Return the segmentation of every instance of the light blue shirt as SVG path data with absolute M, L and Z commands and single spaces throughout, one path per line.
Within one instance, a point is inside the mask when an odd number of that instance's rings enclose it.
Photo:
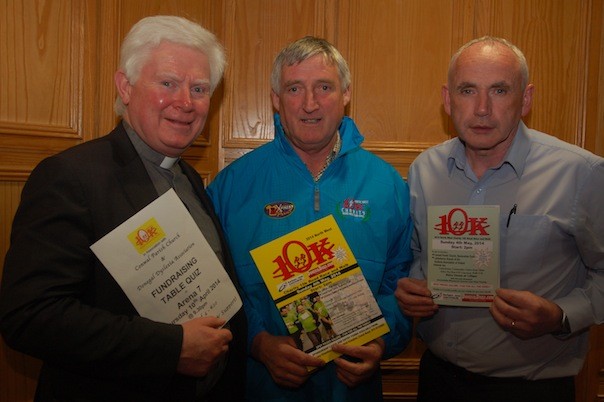
M 510 150 L 500 165 L 490 169 L 478 181 L 466 158 L 464 146 L 457 137 L 423 152 L 410 167 L 408 178 L 415 229 L 413 241 L 414 259 L 410 276 L 425 279 L 427 268 L 427 207 L 431 205 L 499 205 L 501 234 L 500 284 L 502 288 L 530 291 L 558 304 L 568 316 L 573 335 L 562 339 L 549 334 L 530 340 L 522 340 L 500 328 L 486 308 L 441 307 L 436 315 L 419 323 L 418 332 L 432 352 L 443 359 L 474 372 L 497 377 L 521 377 L 537 379 L 576 375 L 582 367 L 588 344 L 588 327 L 604 321 L 604 159 L 546 134 L 528 128 L 521 122 Z M 506 226 L 511 209 L 516 203 L 517 209 Z

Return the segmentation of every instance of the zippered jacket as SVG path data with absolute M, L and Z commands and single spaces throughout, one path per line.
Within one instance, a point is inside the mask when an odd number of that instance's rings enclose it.
M 340 153 L 316 182 L 285 136 L 277 113 L 275 119 L 275 139 L 233 162 L 220 173 L 207 189 L 227 236 L 241 286 L 249 327 L 248 348 L 259 331 L 266 331 L 273 335 L 287 335 L 288 331 L 250 255 L 251 250 L 327 215 L 334 216 L 363 272 L 389 326 L 390 332 L 382 337 L 386 343 L 385 359 L 404 350 L 411 336 L 411 323 L 399 310 L 394 295 L 398 278 L 407 276 L 412 256 L 410 245 L 412 226 L 409 208 L 409 191 L 406 183 L 392 166 L 373 154 L 360 147 L 363 139 L 352 119 L 344 117 L 339 128 L 342 142 Z M 381 387 L 379 372 L 370 383 L 349 389 L 335 377 L 335 364 L 330 363 L 318 371 L 298 390 L 286 390 L 275 385 L 267 369 L 259 362 L 249 356 L 248 363 L 248 400 L 277 401 L 313 400 L 357 401 L 375 400 L 376 387 Z

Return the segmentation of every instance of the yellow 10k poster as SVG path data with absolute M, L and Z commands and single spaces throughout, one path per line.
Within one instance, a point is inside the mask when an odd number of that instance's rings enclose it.
M 333 216 L 329 215 L 255 249 L 250 252 L 291 336 L 301 350 L 321 358 L 327 362 L 339 356 L 330 347 L 336 343 L 355 345 L 362 345 L 389 332 L 389 328 L 357 262 Z

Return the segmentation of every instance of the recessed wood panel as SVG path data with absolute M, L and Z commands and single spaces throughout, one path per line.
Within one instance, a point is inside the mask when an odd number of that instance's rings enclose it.
M 0 401 L 4 402 L 21 401 L 31 401 L 35 392 L 40 365 L 40 361 L 10 349 L 4 342 L 0 340 Z M 14 215 L 20 200 L 20 196 L 23 186 L 22 182 L 0 182 L 0 278 L 3 270 L 5 255 L 8 249 L 12 223 Z
M 78 102 L 82 76 L 82 59 L 83 39 L 79 32 L 82 3 L 65 0 L 58 0 L 53 2 L 19 1 L 4 1 L 1 7 L 2 28 L 0 32 L 0 54 L 3 56 L 0 63 L 0 75 L 3 83 L 0 87 L 0 129 L 2 133 L 10 133 L 20 135 L 77 136 L 81 108 Z
M 445 126 L 447 122 L 441 106 L 441 88 L 446 79 L 446 73 L 451 51 L 452 13 L 453 2 L 440 0 L 416 1 L 394 1 L 382 0 L 369 2 L 362 0 L 354 0 L 342 3 L 337 33 L 336 44 L 349 62 L 353 78 L 350 114 L 356 121 L 366 139 L 364 146 L 370 149 L 389 149 L 396 150 L 420 149 L 447 139 Z
M 93 0 L 72 1 L 68 0 L 50 1 L 5 1 L 0 3 L 1 26 L 0 33 L 0 130 L 0 180 L 24 180 L 32 169 L 42 158 L 93 137 L 94 119 L 85 115 L 85 110 L 95 102 L 97 80 L 88 80 L 92 74 L 96 79 L 97 60 L 91 62 L 96 46 L 95 20 L 90 18 L 97 10 L 90 5 Z
M 286 44 L 307 34 L 322 36 L 334 43 L 349 61 L 353 76 L 352 99 L 347 111 L 355 120 L 366 138 L 364 146 L 392 164 L 404 177 L 412 160 L 427 147 L 455 135 L 449 119 L 442 110 L 440 93 L 451 54 L 466 41 L 486 34 L 507 37 L 526 53 L 536 91 L 533 110 L 526 120 L 529 125 L 604 155 L 604 0 L 152 0 L 4 0 L 0 2 L 0 206 L 0 270 L 9 241 L 10 225 L 24 180 L 40 158 L 106 133 L 115 125 L 113 74 L 117 66 L 120 41 L 133 24 L 146 15 L 166 14 L 181 15 L 201 23 L 219 37 L 227 49 L 228 65 L 223 83 L 215 92 L 206 129 L 185 156 L 198 170 L 207 184 L 223 166 L 273 138 L 272 106 L 270 100 L 270 73 L 274 56 Z M 0 345 L 0 401 L 32 400 L 40 362 Z M 416 337 L 402 354 L 383 363 L 385 400 L 415 400 L 418 362 L 424 347 Z M 577 378 L 577 401 L 604 401 L 604 325 L 592 329 L 589 354 L 583 372 Z
M 505 0 L 475 0 L 473 4 L 474 25 L 471 32 L 464 32 L 467 40 L 489 34 L 506 38 L 518 46 L 526 56 L 530 74 L 530 79 L 535 85 L 532 112 L 524 119 L 530 127 L 543 131 L 574 144 L 584 145 L 584 125 L 587 55 L 590 2 L 583 0 L 566 0 L 562 1 L 542 0 L 511 1 Z
M 292 1 L 272 0 L 227 0 L 225 42 L 229 56 L 229 67 L 225 81 L 224 114 L 229 119 L 224 119 L 222 128 L 223 146 L 227 148 L 254 148 L 274 137 L 273 122 L 273 110 L 270 98 L 270 74 L 274 58 L 280 49 L 290 42 L 307 35 L 325 36 L 325 2 L 317 0 Z

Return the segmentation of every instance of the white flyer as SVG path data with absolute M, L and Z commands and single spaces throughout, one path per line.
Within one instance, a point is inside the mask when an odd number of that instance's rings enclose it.
M 500 209 L 498 205 L 455 205 L 451 206 L 428 206 L 428 287 L 432 292 L 436 304 L 443 305 L 478 307 L 487 307 L 491 305 L 500 282 L 500 234 L 499 229 Z
M 121 287 L 141 316 L 160 322 L 178 324 L 196 317 L 209 316 L 221 317 L 228 321 L 242 306 L 240 297 L 233 283 L 185 206 L 172 188 L 90 247 Z

